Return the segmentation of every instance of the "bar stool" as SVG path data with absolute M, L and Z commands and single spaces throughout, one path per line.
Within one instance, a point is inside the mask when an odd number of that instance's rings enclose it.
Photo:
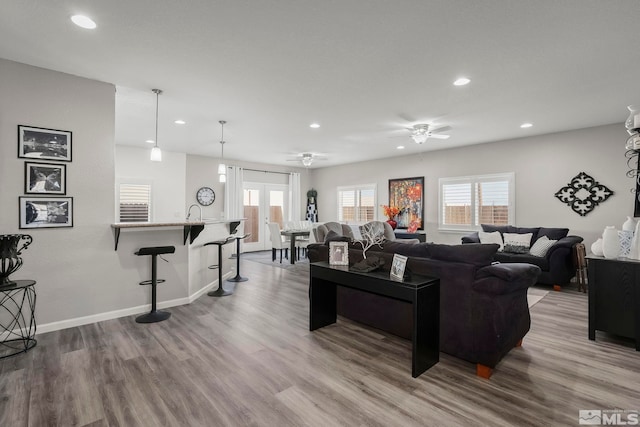
M 220 297 L 234 294 L 233 293 L 233 290 L 227 290 L 223 287 L 222 274 L 222 250 L 223 246 L 231 242 L 236 237 L 230 236 L 224 239 L 210 242 L 204 244 L 203 246 L 214 245 L 218 246 L 218 264 L 209 266 L 208 269 L 213 269 L 218 268 L 218 279 L 219 285 L 217 290 L 208 292 L 207 295 L 209 296 Z
M 233 282 L 241 282 L 248 281 L 248 278 L 243 278 L 240 274 L 240 241 L 246 239 L 252 235 L 248 233 L 241 236 L 233 236 L 236 240 L 237 245 L 236 254 L 237 254 L 236 261 L 236 276 L 232 278 L 226 281 Z
M 171 316 L 171 312 L 157 311 L 156 307 L 157 294 L 156 290 L 157 284 L 166 282 L 164 279 L 157 279 L 157 256 L 159 255 L 173 253 L 175 252 L 175 246 L 164 246 L 160 247 L 142 247 L 134 255 L 141 256 L 151 255 L 152 265 L 152 279 L 140 282 L 139 285 L 151 285 L 152 291 L 152 308 L 149 313 L 139 316 L 135 319 L 137 323 L 151 323 L 163 321 L 167 319 Z

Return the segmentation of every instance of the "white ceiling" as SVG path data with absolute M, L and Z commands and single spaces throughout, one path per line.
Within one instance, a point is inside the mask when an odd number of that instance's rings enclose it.
M 228 0 L 224 1 L 202 0 L 0 0 L 0 57 L 116 84 L 116 143 L 149 148 L 145 140 L 154 138 L 155 96 L 150 89 L 161 88 L 159 146 L 166 150 L 219 157 L 220 119 L 225 119 L 225 158 L 294 166 L 285 159 L 301 152 L 323 153 L 329 158 L 312 166 L 325 166 L 621 122 L 627 117 L 626 105 L 640 102 L 640 1 L 636 0 L 395 0 Z M 417 123 L 452 126 L 450 140 L 430 140 L 420 146 L 412 142 L 405 128 Z M 68 18 L 78 12 L 92 17 L 99 27 L 92 31 L 74 26 Z M 466 87 L 454 87 L 451 83 L 463 74 L 473 81 Z M 522 122 L 533 122 L 532 129 L 520 129 Z M 188 123 L 180 127 L 172 122 L 180 117 Z M 320 129 L 308 128 L 313 121 L 322 124 Z M 408 147 L 402 151 L 395 149 L 400 143 Z

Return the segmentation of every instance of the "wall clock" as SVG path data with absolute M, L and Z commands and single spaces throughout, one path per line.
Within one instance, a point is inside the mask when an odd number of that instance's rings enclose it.
M 214 203 L 215 199 L 215 192 L 209 187 L 201 187 L 197 192 L 197 196 L 196 196 L 198 203 L 204 206 L 208 206 Z

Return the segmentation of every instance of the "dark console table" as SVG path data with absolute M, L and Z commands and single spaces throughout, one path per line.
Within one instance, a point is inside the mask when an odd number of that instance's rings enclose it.
M 624 337 L 635 339 L 635 349 L 640 352 L 640 261 L 626 258 L 616 259 L 611 259 L 590 255 L 588 259 L 588 281 L 589 315 L 588 336 L 589 340 L 595 340 L 595 331 L 599 330 Z
M 347 287 L 411 303 L 413 307 L 412 358 L 412 377 L 417 377 L 439 361 L 439 334 L 440 282 L 438 278 L 414 275 L 411 279 L 400 282 L 391 280 L 388 272 L 378 272 L 362 273 L 348 270 L 347 266 L 331 266 L 326 262 L 315 262 L 310 265 L 310 331 L 315 330 L 336 322 L 337 318 L 336 302 L 337 292 L 337 286 Z
M 35 315 L 35 307 L 36 299 L 35 286 L 36 282 L 32 280 L 15 280 L 12 285 L 0 287 L 0 312 L 5 316 L 0 316 L 0 335 L 5 335 L 0 344 L 0 360 L 27 351 L 35 346 L 37 342 L 35 339 L 36 328 Z M 25 301 L 29 305 L 25 308 Z
M 417 239 L 421 242 L 426 242 L 426 233 L 424 232 L 418 232 L 412 233 L 395 230 L 394 234 L 397 239 Z

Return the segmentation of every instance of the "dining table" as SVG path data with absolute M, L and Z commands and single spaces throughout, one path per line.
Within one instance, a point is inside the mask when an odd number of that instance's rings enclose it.
M 297 237 L 309 237 L 310 233 L 310 230 L 297 230 L 292 229 L 288 230 L 282 230 L 280 235 L 285 236 L 290 238 L 290 254 L 289 259 L 291 264 L 295 264 L 296 256 L 296 247 L 295 243 Z

